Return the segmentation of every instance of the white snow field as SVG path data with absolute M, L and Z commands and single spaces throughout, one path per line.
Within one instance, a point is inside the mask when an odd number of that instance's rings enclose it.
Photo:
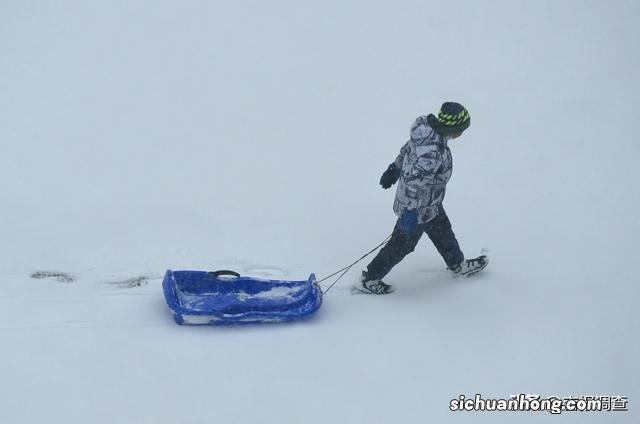
M 639 224 L 640 3 L 636 1 L 315 1 L 4 1 L 0 7 L 0 424 L 63 423 L 638 423 L 640 343 Z M 306 279 L 312 271 L 323 277 L 361 256 L 392 232 L 394 190 L 381 190 L 379 178 L 408 136 L 410 123 L 420 114 L 436 113 L 442 101 L 459 101 L 470 109 L 472 127 L 451 145 L 455 165 L 444 204 L 465 254 L 472 258 L 488 247 L 492 263 L 476 279 L 453 279 L 427 237 L 385 280 L 397 288 L 390 296 L 351 295 L 349 289 L 367 262 L 358 265 L 324 296 L 322 308 L 310 319 L 290 324 L 232 327 L 178 327 L 164 302 L 160 281 L 165 269 L 230 269 L 256 277 Z M 549 396 L 626 396 L 628 412 L 450 412 L 450 399 L 478 394 L 489 400 L 522 393 Z M 76 280 L 68 283 L 35 272 L 69 272 Z

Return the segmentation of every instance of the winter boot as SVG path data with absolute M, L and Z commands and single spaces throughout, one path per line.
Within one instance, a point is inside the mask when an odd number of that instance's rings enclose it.
M 360 284 L 357 288 L 362 292 L 367 294 L 371 294 L 382 295 L 392 293 L 394 290 L 392 286 L 384 283 L 382 280 L 378 280 L 368 279 L 366 271 L 362 271 L 362 274 L 360 278 Z
M 486 267 L 488 263 L 488 259 L 486 255 L 482 255 L 473 259 L 463 260 L 461 263 L 454 267 L 450 268 L 454 273 L 463 276 L 470 276 L 475 274 L 479 272 Z

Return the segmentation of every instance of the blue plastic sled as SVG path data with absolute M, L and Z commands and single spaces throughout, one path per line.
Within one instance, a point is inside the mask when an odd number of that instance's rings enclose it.
M 177 324 L 205 324 L 214 325 L 276 322 L 291 321 L 314 313 L 322 304 L 322 293 L 313 274 L 305 281 L 268 280 L 242 276 L 233 271 L 218 271 L 214 272 L 196 271 L 168 271 L 164 274 L 163 287 L 165 298 Z

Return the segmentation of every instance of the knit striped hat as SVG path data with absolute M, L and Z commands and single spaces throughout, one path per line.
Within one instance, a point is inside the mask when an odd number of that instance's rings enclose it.
M 449 134 L 461 133 L 470 126 L 470 117 L 468 112 L 465 107 L 458 103 L 452 102 L 444 102 L 438 114 L 438 121 L 440 124 L 440 130 Z

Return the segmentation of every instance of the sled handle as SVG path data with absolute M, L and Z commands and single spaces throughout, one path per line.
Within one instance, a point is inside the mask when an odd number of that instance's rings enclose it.
M 234 271 L 230 270 L 220 270 L 216 271 L 212 271 L 208 272 L 208 274 L 214 276 L 212 277 L 226 276 L 224 275 L 229 276 L 240 277 L 240 274 Z

